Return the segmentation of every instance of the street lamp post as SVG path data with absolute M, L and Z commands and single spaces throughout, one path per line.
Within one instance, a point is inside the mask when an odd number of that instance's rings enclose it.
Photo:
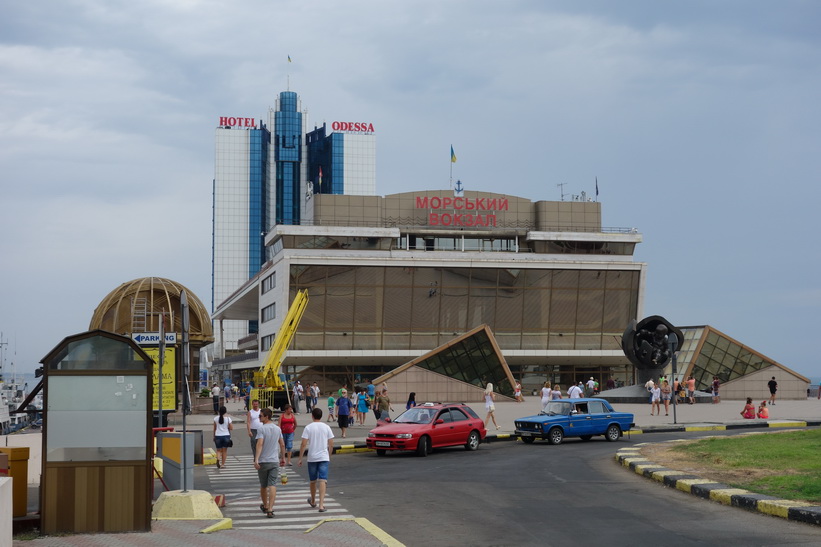
M 675 391 L 675 380 L 677 377 L 677 370 L 676 351 L 678 344 L 678 338 L 675 332 L 670 332 L 668 335 L 668 344 L 672 361 L 672 376 L 674 380 L 673 387 Z M 674 392 L 672 397 L 673 401 L 674 424 L 677 424 L 676 406 L 677 408 L 677 393 Z

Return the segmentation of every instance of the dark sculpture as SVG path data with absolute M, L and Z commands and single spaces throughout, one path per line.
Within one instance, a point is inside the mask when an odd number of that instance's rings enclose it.
M 622 343 L 622 348 L 627 358 L 639 369 L 639 382 L 643 383 L 652 378 L 657 379 L 662 373 L 671 356 L 669 340 L 669 333 L 676 333 L 677 343 L 674 351 L 680 350 L 683 342 L 683 333 L 661 316 L 650 316 L 638 322 L 632 320 L 623 334 Z

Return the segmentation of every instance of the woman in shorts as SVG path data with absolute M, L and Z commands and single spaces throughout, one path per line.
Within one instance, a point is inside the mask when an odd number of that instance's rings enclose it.
M 290 404 L 286 404 L 283 409 L 283 413 L 280 417 L 280 428 L 282 432 L 283 441 L 285 446 L 285 453 L 284 458 L 287 466 L 291 466 L 291 455 L 293 447 L 293 441 L 297 422 L 296 417 Z
M 230 416 L 226 416 L 227 410 L 225 406 L 219 406 L 219 416 L 214 417 L 214 423 L 213 427 L 214 435 L 214 442 L 217 454 L 216 457 L 216 463 L 218 468 L 224 468 L 227 456 L 227 449 L 232 445 L 231 441 L 232 419 Z

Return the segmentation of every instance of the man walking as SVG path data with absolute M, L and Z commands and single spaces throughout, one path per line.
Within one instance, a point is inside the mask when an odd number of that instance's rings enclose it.
M 211 394 L 213 403 L 214 414 L 216 415 L 219 413 L 220 401 L 220 389 L 219 385 L 215 382 L 211 390 Z
M 776 380 L 774 376 L 768 383 L 768 387 L 771 394 L 770 399 L 770 405 L 775 405 L 777 387 L 778 385 Z
M 272 412 L 270 408 L 264 408 L 260 413 L 261 424 L 256 433 L 256 448 L 254 456 L 254 466 L 258 473 L 260 484 L 260 493 L 262 504 L 260 508 L 268 518 L 274 518 L 273 508 L 276 496 L 276 483 L 280 466 L 284 466 L 284 458 L 285 448 L 280 428 L 272 420 Z
M 262 423 L 260 417 L 261 412 L 259 400 L 255 399 L 251 402 L 252 408 L 247 412 L 246 419 L 246 427 L 249 435 L 252 452 L 253 455 L 256 450 L 256 433 Z
M 330 427 L 322 421 L 322 412 L 320 408 L 315 407 L 312 411 L 312 423 L 306 426 L 303 431 L 298 461 L 298 466 L 302 466 L 302 461 L 307 445 L 307 457 L 311 496 L 307 501 L 311 507 L 317 507 L 317 489 L 318 491 L 318 508 L 319 512 L 327 511 L 324 504 L 327 487 L 328 472 L 330 456 L 333 452 L 333 441 L 334 435 Z
M 572 399 L 577 398 L 582 398 L 583 394 L 583 389 L 579 385 L 573 384 L 567 391 L 568 397 Z

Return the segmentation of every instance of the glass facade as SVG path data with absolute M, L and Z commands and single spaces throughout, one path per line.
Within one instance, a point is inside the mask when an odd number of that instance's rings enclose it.
M 637 315 L 640 275 L 639 270 L 612 270 L 469 268 L 293 265 L 290 269 L 291 298 L 298 289 L 308 288 L 311 305 L 307 308 L 295 340 L 295 350 L 425 350 L 436 347 L 482 324 L 489 326 L 502 350 L 619 350 L 624 326 Z
M 685 341 L 678 355 L 679 366 L 686 371 L 685 377 L 692 375 L 696 381 L 696 388 L 700 390 L 708 390 L 715 375 L 724 383 L 742 376 L 778 364 L 746 346 L 735 341 L 710 326 L 681 328 L 685 336 Z
M 299 224 L 301 197 L 300 186 L 301 178 L 300 174 L 302 143 L 302 113 L 297 110 L 298 98 L 295 92 L 280 92 L 279 101 L 279 107 L 274 116 L 274 157 L 276 164 L 276 224 Z
M 510 371 L 505 369 L 504 359 L 496 350 L 487 331 L 483 329 L 471 335 L 455 341 L 438 351 L 427 354 L 412 364 L 416 366 L 483 388 L 490 382 L 494 387 L 494 391 L 510 397 L 514 397 L 514 388 L 509 379 Z
M 264 236 L 269 224 L 266 213 L 268 160 L 269 132 L 264 129 L 251 129 L 249 137 L 249 199 L 248 203 L 249 219 L 248 241 L 249 251 L 248 278 L 253 277 L 260 269 L 265 260 Z
M 320 194 L 374 195 L 376 191 L 375 146 L 375 137 L 371 134 L 359 134 L 336 132 L 327 134 L 327 128 L 325 124 L 306 134 L 306 144 L 308 151 L 308 179 L 313 186 L 313 192 Z

